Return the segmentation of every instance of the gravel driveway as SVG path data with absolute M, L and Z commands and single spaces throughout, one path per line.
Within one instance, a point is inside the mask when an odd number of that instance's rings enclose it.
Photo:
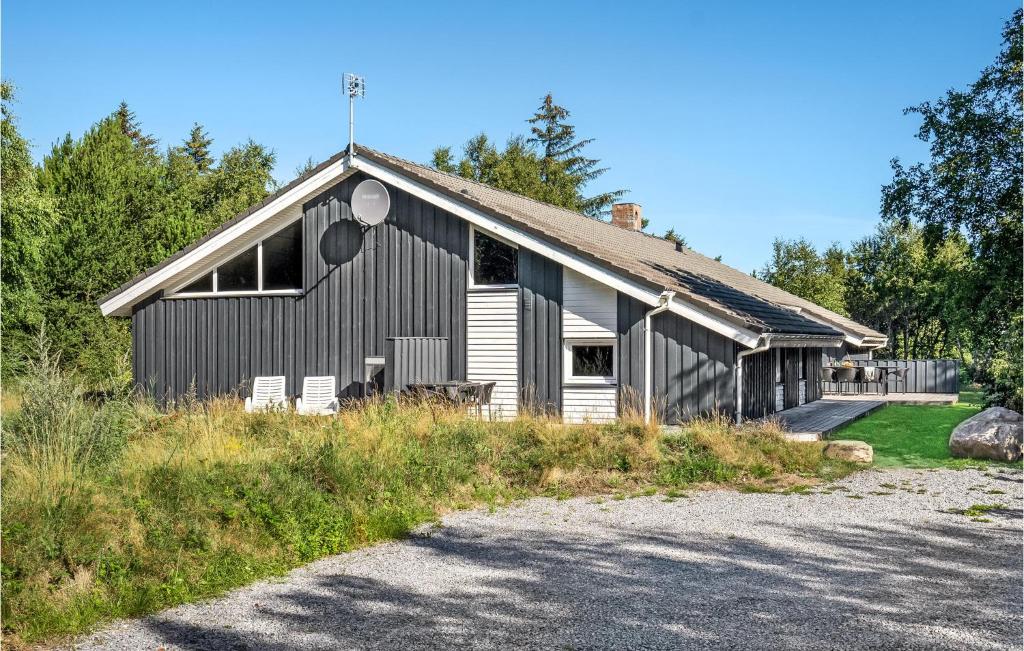
M 538 499 L 494 512 L 457 513 L 409 539 L 318 561 L 278 580 L 256 584 L 203 604 L 179 607 L 142 620 L 119 623 L 77 642 L 80 649 L 229 649 L 445 648 L 856 649 L 1020 649 L 1022 644 L 1022 488 L 1020 471 L 867 471 L 808 494 L 746 494 L 712 490 L 669 501 L 662 496 L 603 501 L 588 498 L 560 501 Z M 984 523 L 948 510 L 997 502 L 1008 507 L 988 513 Z

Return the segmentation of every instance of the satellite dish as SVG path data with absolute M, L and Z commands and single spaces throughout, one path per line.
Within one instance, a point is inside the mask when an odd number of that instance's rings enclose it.
M 389 211 L 390 205 L 390 198 L 385 186 L 378 181 L 370 179 L 362 181 L 356 186 L 351 199 L 350 206 L 356 220 L 366 227 L 372 227 L 384 221 Z

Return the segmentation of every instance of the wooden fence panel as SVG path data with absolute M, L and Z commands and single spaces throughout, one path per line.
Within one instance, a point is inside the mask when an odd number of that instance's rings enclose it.
M 888 384 L 890 393 L 936 393 L 947 394 L 959 392 L 959 361 L 952 359 L 897 360 L 872 359 L 874 360 L 853 360 L 856 366 L 887 366 L 908 369 L 905 383 L 901 383 L 897 386 L 891 379 Z

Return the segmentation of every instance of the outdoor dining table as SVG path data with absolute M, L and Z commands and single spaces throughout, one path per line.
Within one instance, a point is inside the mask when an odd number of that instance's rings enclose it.
M 834 370 L 846 369 L 853 368 L 859 371 L 858 375 L 862 378 L 864 372 L 860 369 L 869 368 L 873 368 L 878 369 L 879 375 L 876 380 L 882 389 L 883 395 L 887 395 L 888 391 L 888 374 L 896 370 L 900 367 L 891 365 L 881 365 L 868 367 L 851 365 L 847 366 L 840 364 L 833 364 L 831 365 L 826 365 L 822 368 L 828 368 Z M 857 382 L 863 385 L 863 379 Z
M 415 383 L 407 385 L 410 393 L 437 398 L 456 404 L 470 404 L 482 408 L 481 397 L 485 394 L 487 385 L 492 383 L 487 383 L 455 380 L 450 381 L 427 383 Z

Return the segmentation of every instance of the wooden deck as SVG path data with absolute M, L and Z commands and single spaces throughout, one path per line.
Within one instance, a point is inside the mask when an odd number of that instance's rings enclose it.
M 878 395 L 874 393 L 866 393 L 853 395 L 843 395 L 825 394 L 822 398 L 827 399 L 847 401 L 881 401 L 891 404 L 936 405 L 945 405 L 956 404 L 959 398 L 958 394 L 926 393 L 891 393 L 884 395 Z
M 792 440 L 809 441 L 818 440 L 846 424 L 865 416 L 885 406 L 886 401 L 882 399 L 869 399 L 875 396 L 856 396 L 857 400 L 828 396 L 828 397 L 777 413 L 776 416 L 790 433 L 786 436 Z

